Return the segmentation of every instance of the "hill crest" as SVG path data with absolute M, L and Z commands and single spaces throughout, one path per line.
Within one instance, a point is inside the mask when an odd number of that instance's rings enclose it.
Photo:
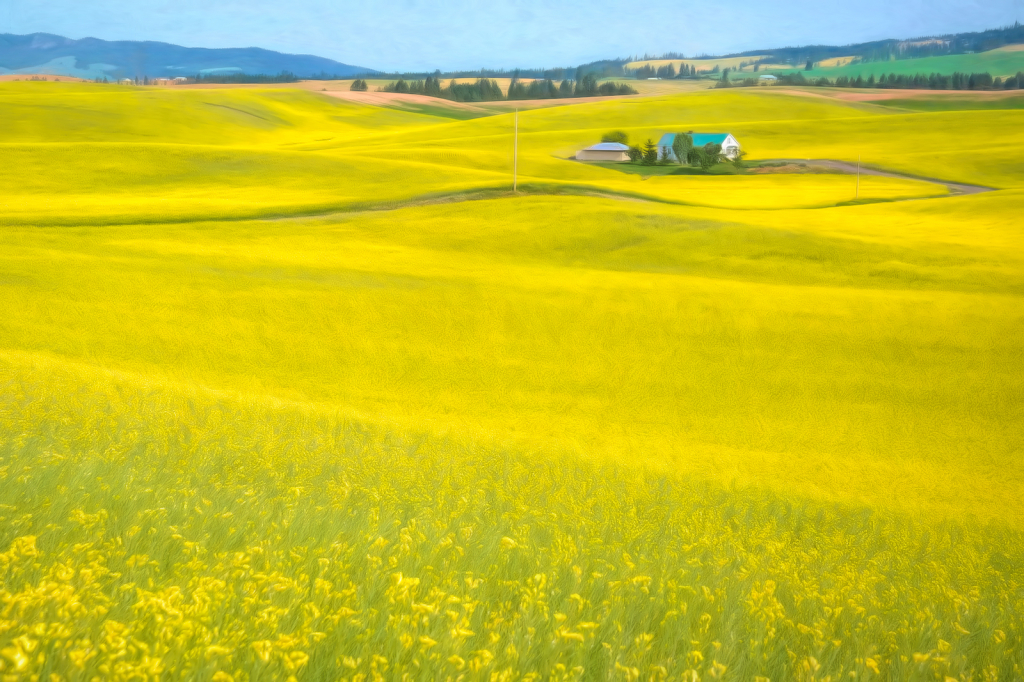
M 289 54 L 254 47 L 236 48 L 195 48 L 154 41 L 110 41 L 94 38 L 73 39 L 46 33 L 36 33 L 26 35 L 0 34 L 0 74 L 47 74 L 91 79 L 98 78 L 128 78 L 244 74 L 250 75 L 289 72 L 299 77 L 309 77 L 323 75 L 347 77 L 357 74 L 372 73 L 372 69 L 346 64 L 318 56 Z

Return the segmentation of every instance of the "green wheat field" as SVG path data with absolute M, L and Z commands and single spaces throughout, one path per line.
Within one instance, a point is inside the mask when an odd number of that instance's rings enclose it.
M 761 89 L 622 98 L 519 112 L 519 193 L 512 194 L 513 118 L 511 111 L 467 120 L 348 102 L 301 89 L 157 89 L 51 82 L 7 82 L 0 92 L 0 680 L 69 681 L 480 680 L 995 681 L 1024 680 L 1024 111 L 1012 97 L 981 108 L 964 96 L 911 110 Z M 681 130 L 734 133 L 753 158 L 844 159 L 922 179 L 863 176 L 829 174 L 646 177 L 573 161 L 573 153 L 613 129 L 640 141 Z M 997 191 L 958 196 L 928 178 L 986 186 Z

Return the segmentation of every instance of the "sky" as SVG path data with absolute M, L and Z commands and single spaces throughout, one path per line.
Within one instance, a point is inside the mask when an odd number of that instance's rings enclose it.
M 75 39 L 90 37 L 112 40 L 155 40 L 193 47 L 259 47 L 291 53 L 312 54 L 359 66 L 388 71 L 571 66 L 599 59 L 675 51 L 688 55 L 719 54 L 791 45 L 839 44 L 998 28 L 1024 18 L 1024 0 L 859 0 L 850 3 L 824 0 L 640 0 L 629 2 L 622 0 L 343 0 L 0 0 L 0 33 L 52 33 Z

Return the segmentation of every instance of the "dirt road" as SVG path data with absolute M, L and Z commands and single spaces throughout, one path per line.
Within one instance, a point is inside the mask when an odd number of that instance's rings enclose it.
M 954 183 L 932 178 L 916 176 L 881 170 L 860 166 L 859 172 L 864 175 L 927 181 L 947 187 L 952 195 L 967 195 L 995 191 L 994 188 L 960 183 Z M 855 163 L 826 159 L 770 159 L 766 163 L 801 163 L 809 165 L 819 166 L 852 174 L 856 174 L 859 166 Z

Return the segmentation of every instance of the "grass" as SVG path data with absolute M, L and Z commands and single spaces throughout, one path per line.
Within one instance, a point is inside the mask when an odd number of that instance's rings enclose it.
M 939 73 L 947 76 L 957 72 L 964 73 L 990 73 L 994 76 L 1007 77 L 1024 70 L 1024 51 L 1002 48 L 973 54 L 964 54 L 873 62 L 856 62 L 841 66 L 822 67 L 817 66 L 806 75 L 817 78 L 822 77 L 833 79 L 844 76 L 854 78 L 861 76 L 866 79 L 872 75 L 878 77 L 884 74 L 902 74 L 909 75 Z M 786 70 L 772 68 L 770 71 L 779 73 L 803 71 L 802 67 L 797 66 Z
M 682 175 L 735 175 L 742 172 L 730 163 L 721 163 L 705 171 L 699 168 L 693 168 L 673 163 L 661 165 L 645 165 L 637 163 L 597 163 L 587 162 L 591 165 L 630 174 L 636 174 L 645 176 Z
M 1010 90 L 1004 96 L 980 98 L 968 96 L 945 95 L 940 97 L 928 97 L 926 91 L 919 96 L 900 99 L 878 100 L 876 104 L 900 109 L 925 112 L 936 111 L 993 110 L 1017 110 L 1024 109 L 1024 95 Z
M 1 130 L 0 363 L 0 675 L 78 680 L 163 676 L 204 680 L 435 679 L 1016 679 L 1024 668 L 1024 515 L 1022 511 L 1024 264 L 1015 216 L 1024 204 L 1015 111 L 888 113 L 777 93 L 711 92 L 572 105 L 520 114 L 520 178 L 531 194 L 508 196 L 509 115 L 454 121 L 357 105 L 298 91 L 218 90 L 217 108 L 190 92 L 139 93 L 82 85 L 79 105 L 52 99 L 60 84 L 12 83 L 0 90 L 22 118 Z M 926 182 L 862 177 L 866 197 L 921 200 L 834 207 L 850 197 L 849 177 L 837 175 L 640 177 L 568 161 L 566 151 L 619 128 L 642 140 L 666 131 L 728 128 L 757 158 L 841 158 L 999 186 L 1000 192 L 953 198 Z M 1004 140 L 1006 150 L 971 157 L 979 125 Z M 106 140 L 89 122 L 134 106 L 139 116 L 115 120 Z M 426 205 L 427 197 L 480 200 Z M 913 152 L 884 144 L 894 134 Z M 572 191 L 621 197 L 552 195 Z

